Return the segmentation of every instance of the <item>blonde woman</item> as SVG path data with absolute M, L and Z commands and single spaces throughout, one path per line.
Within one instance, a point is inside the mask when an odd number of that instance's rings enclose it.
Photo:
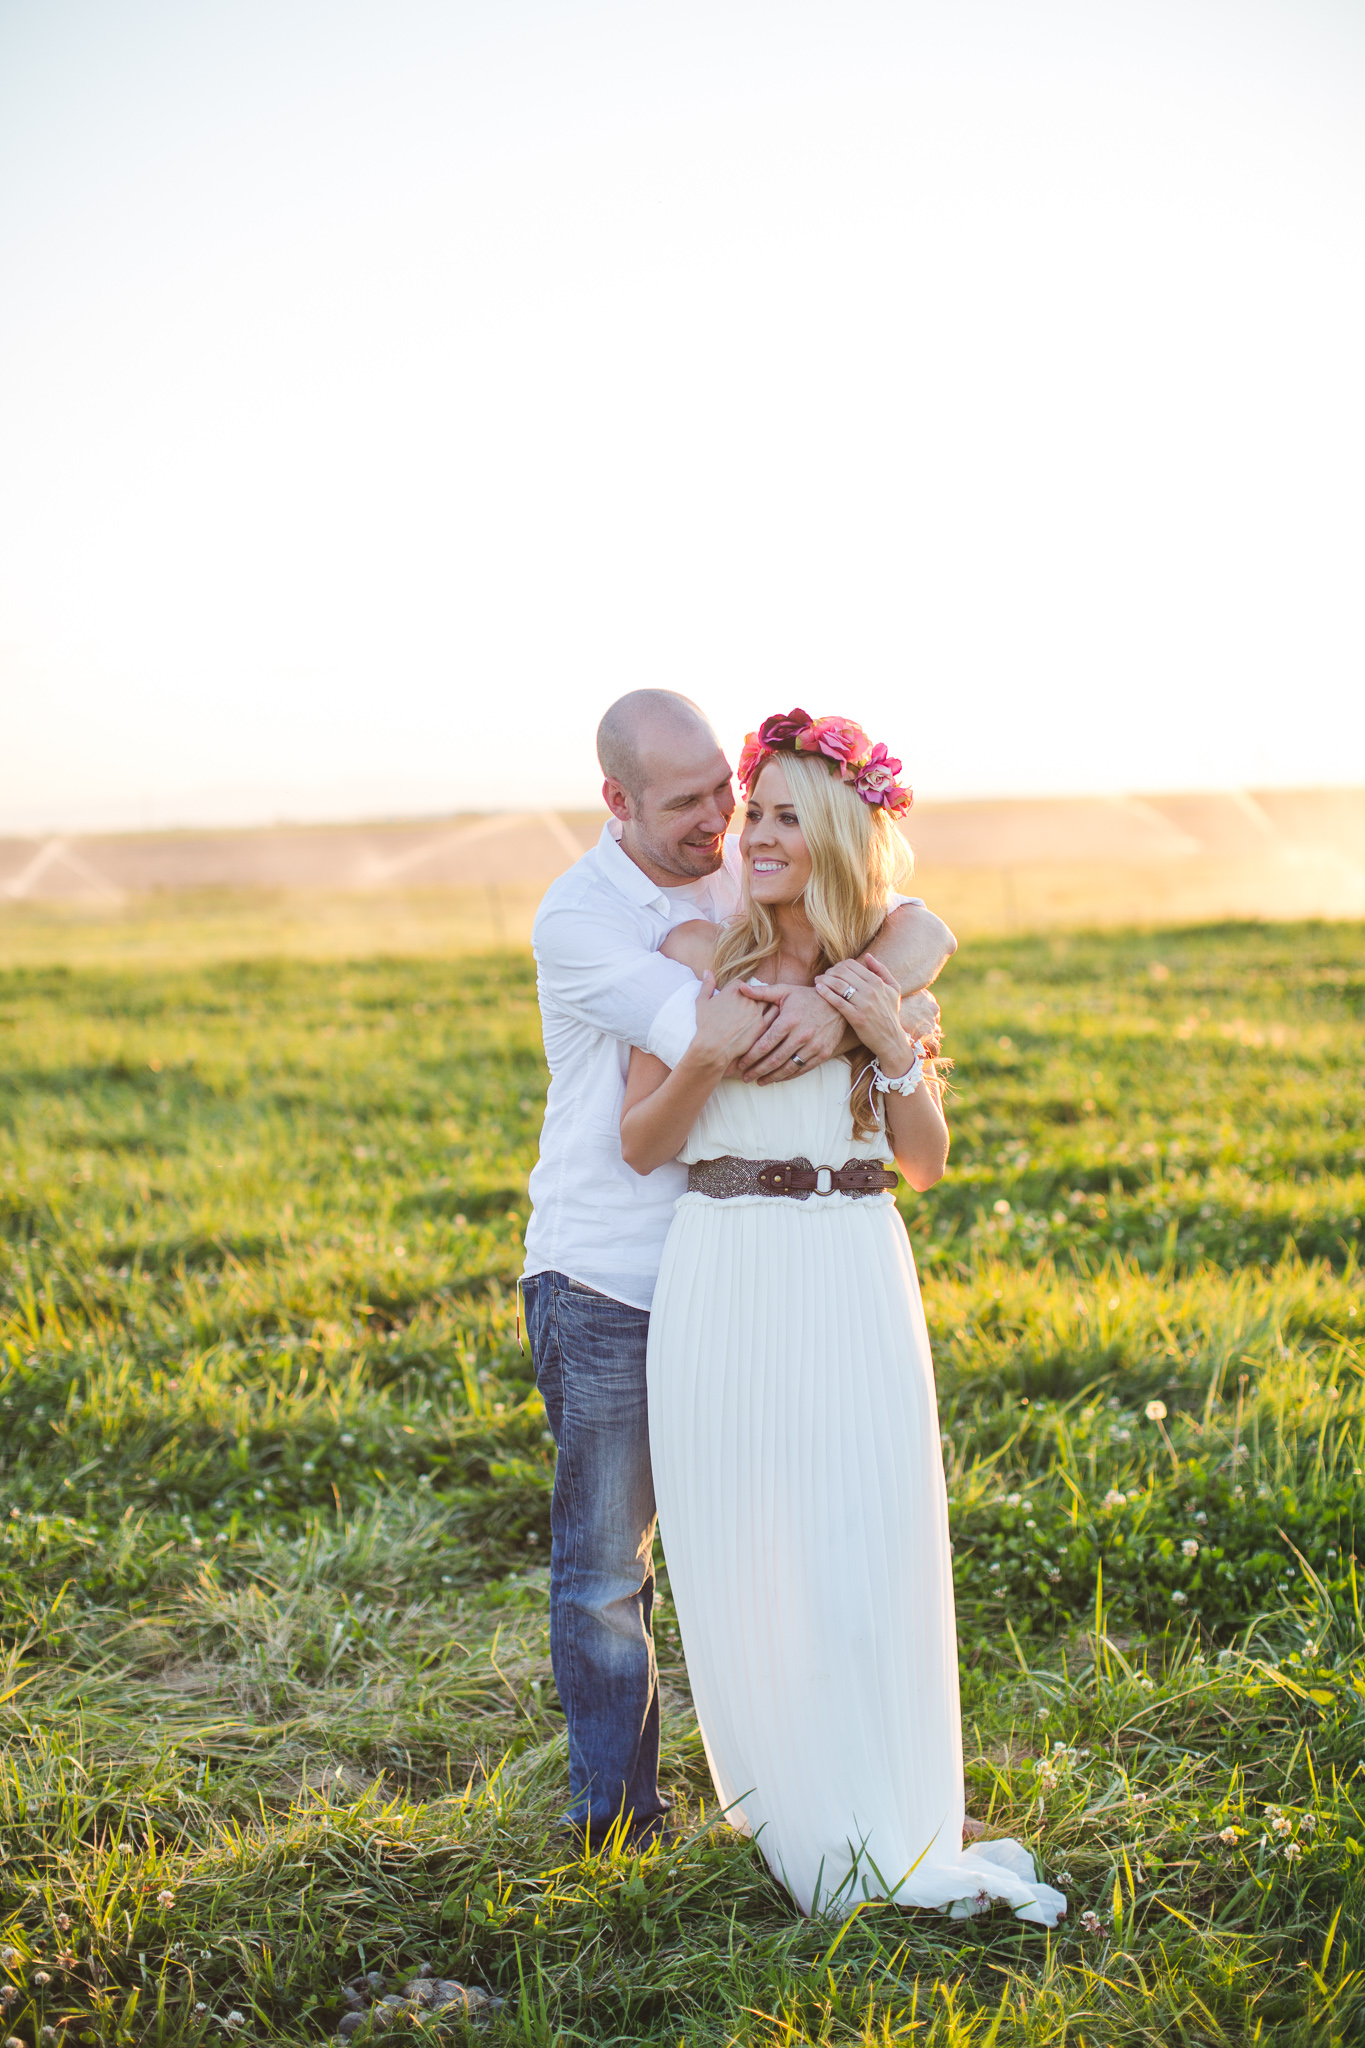
M 650 1444 L 659 1516 L 694 1699 L 718 1796 L 736 1827 L 751 1833 L 802 1911 L 846 1912 L 865 1897 L 966 1915 L 1003 1900 L 1022 1918 L 1056 1925 L 1066 1899 L 1036 1879 L 1031 1855 L 1016 1841 L 963 1843 L 964 1803 L 950 1540 L 931 1358 L 913 1256 L 892 1196 L 892 1157 L 918 1192 L 933 1186 L 945 1169 L 950 1139 L 932 1063 L 901 1029 L 898 987 L 867 950 L 906 852 L 893 820 L 910 807 L 897 762 L 846 718 L 811 719 L 800 710 L 765 721 L 742 755 L 744 905 L 730 925 L 682 924 L 664 944 L 700 978 L 697 1038 L 675 1068 L 633 1051 L 621 1124 L 623 1156 L 640 1173 L 676 1156 L 689 1164 L 689 1190 L 678 1202 L 652 1307 L 648 1354 Z M 726 1077 L 747 1008 L 777 985 L 814 987 L 848 1023 L 850 1054 L 779 1088 L 756 1089 Z

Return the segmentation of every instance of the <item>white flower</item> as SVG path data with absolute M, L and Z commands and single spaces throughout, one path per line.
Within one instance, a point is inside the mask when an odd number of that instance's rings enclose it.
M 225 2016 L 224 2025 L 231 2030 L 246 2024 L 244 2016 L 240 2011 L 232 2010 Z
M 1275 1807 L 1267 1807 L 1267 1816 L 1277 1836 L 1285 1836 L 1292 1832 L 1292 1822 L 1281 1810 Z
M 1291 1842 L 1284 1845 L 1282 1852 L 1287 1862 L 1291 1862 L 1302 1854 L 1302 1849 L 1297 1843 Z
M 989 1567 L 989 1573 L 994 1574 L 998 1574 L 1001 1569 L 999 1562 L 992 1562 Z
M 353 1434 L 349 1433 L 343 1433 L 339 1438 L 340 1445 L 347 1448 L 353 1447 L 356 1440 Z
M 1200 1546 L 1196 1539 L 1188 1538 L 1182 1541 L 1181 1550 L 1184 1557 L 1193 1558 L 1198 1555 Z
M 1194 1514 L 1194 1519 L 1197 1525 L 1202 1525 L 1207 1523 L 1208 1517 L 1206 1511 L 1199 1510 Z
M 165 1910 L 173 1907 L 175 1900 L 175 1894 L 168 1889 L 162 1889 L 157 1896 L 157 1905 Z
M 1171 1598 L 1174 1604 L 1178 1606 L 1182 1606 L 1188 1603 L 1188 1596 L 1183 1590 L 1177 1589 L 1172 1592 Z
M 302 1472 L 306 1475 L 310 1475 L 314 1473 L 315 1469 L 315 1464 L 311 1461 L 305 1461 L 301 1468 Z
M 1300 1832 L 1310 1836 L 1315 1830 L 1318 1824 L 1317 1816 L 1311 1813 L 1303 1816 L 1300 1825 Z
M 1017 1493 L 1006 1495 L 1005 1504 L 1009 1507 L 1018 1507 L 1023 1496 Z
M 1105 1924 L 1093 1910 L 1087 1910 L 1081 1914 L 1081 1925 L 1084 1931 L 1091 1933 L 1101 1933 L 1105 1931 Z
M 1112 1510 L 1125 1505 L 1125 1496 L 1121 1491 L 1111 1488 L 1105 1494 L 1102 1505 L 1107 1510 Z
M 1153 1421 L 1161 1421 L 1165 1419 L 1167 1414 L 1166 1404 L 1159 1400 L 1153 1400 L 1146 1404 L 1145 1411 L 1147 1419 Z

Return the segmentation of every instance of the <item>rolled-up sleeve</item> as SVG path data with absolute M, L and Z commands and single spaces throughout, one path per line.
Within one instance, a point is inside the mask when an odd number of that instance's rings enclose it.
M 670 1068 L 675 1067 L 689 1046 L 697 1028 L 696 1006 L 699 984 L 695 976 L 688 969 L 686 985 L 677 989 L 656 1013 L 649 1037 L 643 1049 L 653 1054 Z
M 688 1043 L 695 1025 L 696 977 L 685 964 L 671 960 L 622 929 L 618 920 L 580 908 L 563 910 L 550 906 L 537 917 L 533 934 L 534 950 L 542 983 L 568 1015 L 613 1038 L 649 1050 L 672 1066 Z M 683 1028 L 683 1009 L 691 1009 L 690 1028 Z M 655 1036 L 662 1019 L 666 1021 L 657 1043 Z

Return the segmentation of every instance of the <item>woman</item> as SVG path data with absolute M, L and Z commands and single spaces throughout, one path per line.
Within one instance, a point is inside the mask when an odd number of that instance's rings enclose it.
M 639 1172 L 679 1155 L 691 1168 L 666 1247 L 651 1316 L 648 1371 L 651 1452 L 660 1521 L 696 1708 L 718 1796 L 736 1826 L 751 1833 L 802 1911 L 847 1911 L 863 1897 L 969 1914 L 1003 1899 L 1022 1917 L 1053 1926 L 1066 1910 L 1017 1841 L 963 1844 L 964 1805 L 951 1556 L 932 1365 L 914 1263 L 891 1192 L 890 1155 L 920 1192 L 942 1177 L 950 1142 L 932 1066 L 901 1030 L 896 985 L 868 950 L 904 849 L 893 821 L 912 801 L 894 780 L 901 766 L 850 721 L 791 712 L 751 734 L 740 763 L 746 904 L 730 926 L 680 925 L 664 946 L 699 974 L 698 1035 L 675 1070 L 633 1051 L 621 1127 L 624 1157 Z M 725 1076 L 757 1031 L 774 983 L 814 986 L 850 1026 L 852 1052 L 779 1087 L 757 1088 Z

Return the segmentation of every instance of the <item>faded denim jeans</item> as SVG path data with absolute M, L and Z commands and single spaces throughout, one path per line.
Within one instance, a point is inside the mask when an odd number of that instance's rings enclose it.
M 646 1377 L 648 1314 L 552 1271 L 524 1281 L 527 1326 L 537 1378 L 558 1452 L 552 1507 L 550 1616 L 552 1666 L 567 1723 L 571 1792 L 568 1816 L 598 1834 L 622 1816 L 638 1828 L 666 1810 L 658 1792 L 659 1700 L 651 1617 L 655 1585 L 651 1559 L 656 1513 L 649 1453 Z

